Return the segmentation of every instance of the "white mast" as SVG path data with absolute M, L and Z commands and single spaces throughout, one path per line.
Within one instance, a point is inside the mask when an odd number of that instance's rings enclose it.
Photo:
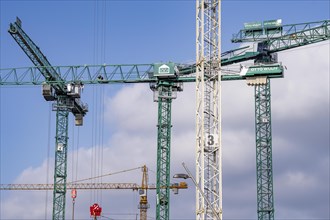
M 221 0 L 196 0 L 196 181 L 201 191 L 196 190 L 196 219 L 222 219 L 222 164 L 221 141 L 221 47 Z M 206 199 L 211 203 L 211 208 Z M 214 213 L 212 210 L 216 210 L 216 216 Z

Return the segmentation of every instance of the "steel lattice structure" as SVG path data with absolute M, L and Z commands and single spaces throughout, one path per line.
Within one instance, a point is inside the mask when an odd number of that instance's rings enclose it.
M 67 164 L 68 134 L 68 121 L 69 111 L 66 109 L 60 110 L 61 108 L 57 106 L 56 117 L 56 134 L 55 139 L 56 139 L 55 143 L 56 147 L 55 162 L 54 185 L 53 196 L 53 219 L 65 219 L 65 213 L 66 191 Z M 57 105 L 61 105 L 61 98 L 56 101 Z
M 196 3 L 196 68 L 196 181 L 201 191 L 196 191 L 196 219 L 222 219 L 222 193 L 221 148 L 221 111 L 220 107 L 221 91 L 221 39 L 220 30 L 221 18 L 220 14 L 221 10 L 221 0 L 197 0 Z M 208 200 L 212 207 L 209 206 L 205 200 Z M 212 211 L 215 210 L 216 214 Z
M 155 87 L 151 83 L 151 89 L 154 91 L 155 99 L 158 103 L 157 145 L 157 171 L 156 194 L 156 220 L 169 220 L 170 194 L 170 161 L 171 139 L 171 130 L 172 126 L 171 121 L 171 114 L 172 100 L 176 98 L 176 94 L 178 91 L 182 91 L 182 83 L 176 83 L 173 81 L 168 81 L 160 80 Z M 161 187 L 166 186 L 168 187 Z
M 259 220 L 274 220 L 274 209 L 273 186 L 273 180 L 272 157 L 272 143 L 271 120 L 271 105 L 270 84 L 270 80 L 266 79 L 266 84 L 259 85 L 255 85 L 255 116 L 256 122 L 255 126 L 256 130 L 256 147 L 257 169 L 257 211 Z
M 172 92 L 172 88 L 171 84 L 160 82 L 158 86 L 158 119 L 157 146 L 157 180 L 156 187 L 157 185 L 156 193 L 157 197 L 156 218 L 158 220 L 168 220 L 169 218 L 169 192 L 169 187 L 161 188 L 161 186 L 168 186 L 170 182 L 170 158 L 171 136 L 171 114 Z

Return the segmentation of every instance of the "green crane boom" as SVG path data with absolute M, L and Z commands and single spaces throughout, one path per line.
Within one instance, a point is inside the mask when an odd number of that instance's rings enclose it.
M 81 83 L 85 85 L 88 84 L 106 84 L 129 83 L 154 83 L 158 82 L 158 78 L 154 74 L 156 64 L 120 64 L 116 65 L 87 65 L 65 66 L 53 66 L 61 77 L 61 81 L 50 81 L 47 83 Z M 0 85 L 5 86 L 41 85 L 45 82 L 41 73 L 40 74 L 40 69 L 48 67 L 39 66 L 39 67 L 6 68 L 0 71 Z M 184 66 L 180 64 L 175 64 L 178 68 L 177 78 L 176 78 L 169 81 L 188 83 L 186 82 L 195 82 L 195 70 L 194 66 Z M 250 76 L 260 75 L 264 74 L 263 71 L 255 71 L 260 67 L 249 67 L 247 73 L 241 76 L 238 72 L 228 72 L 221 76 L 222 81 L 243 80 Z M 270 74 L 268 74 L 270 78 L 277 78 L 282 76 L 277 74 L 282 71 L 281 65 L 265 65 L 259 68 L 264 69 L 268 67 L 273 67 L 277 70 Z

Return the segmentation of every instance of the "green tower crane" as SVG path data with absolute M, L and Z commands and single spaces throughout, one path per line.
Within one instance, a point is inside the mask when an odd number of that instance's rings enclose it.
M 169 187 L 162 187 L 170 185 L 170 160 L 171 138 L 171 108 L 172 100 L 176 98 L 176 93 L 182 91 L 183 91 L 183 82 L 177 82 L 178 76 L 175 70 L 175 63 L 169 63 L 167 64 L 154 64 L 154 74 L 152 74 L 158 78 L 157 84 L 151 82 L 150 87 L 154 92 L 154 98 L 158 103 L 157 147 L 157 159 L 156 202 L 156 219 L 163 220 L 169 219 L 169 192 Z
M 53 219 L 64 219 L 65 215 L 66 186 L 67 168 L 68 126 L 68 118 L 69 112 L 73 113 L 76 119 L 76 125 L 82 125 L 82 119 L 88 110 L 87 106 L 80 101 L 80 94 L 81 84 L 74 84 L 67 86 L 63 81 L 60 76 L 37 46 L 21 28 L 21 22 L 18 17 L 15 22 L 10 24 L 9 32 L 36 67 L 44 66 L 46 68 L 38 68 L 38 69 L 45 79 L 45 83 L 43 85 L 43 92 L 44 98 L 48 101 L 55 101 L 53 104 L 53 108 L 56 112 L 56 129 L 55 144 L 56 148 L 55 159 L 53 203 Z M 57 82 L 59 83 L 55 83 L 49 84 L 50 81 Z
M 265 65 L 278 62 L 277 57 L 277 52 L 316 43 L 330 39 L 330 20 L 306 23 L 287 25 L 282 25 L 282 19 L 259 22 L 245 23 L 243 29 L 233 36 L 232 42 L 236 43 L 249 42 L 257 43 L 257 52 L 253 53 L 249 52 L 245 52 L 240 56 L 253 57 L 254 63 L 258 65 Z M 256 144 L 256 160 L 257 182 L 257 208 L 258 220 L 274 220 L 273 174 L 272 155 L 272 142 L 271 119 L 271 101 L 270 78 L 267 76 L 259 76 L 247 80 L 248 85 L 254 86 L 255 96 L 255 122 Z M 274 69 L 267 69 L 269 73 Z

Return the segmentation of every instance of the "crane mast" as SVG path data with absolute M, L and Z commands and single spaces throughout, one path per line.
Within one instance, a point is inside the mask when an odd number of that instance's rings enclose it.
M 154 76 L 158 79 L 156 83 L 150 83 L 150 87 L 154 94 L 154 101 L 158 102 L 158 113 L 157 136 L 157 160 L 156 205 L 156 220 L 169 220 L 170 194 L 170 161 L 171 139 L 171 130 L 172 126 L 171 122 L 172 100 L 177 97 L 177 93 L 183 90 L 182 82 L 178 82 L 178 71 L 173 62 L 166 64 L 154 64 Z
M 158 96 L 157 100 L 158 102 L 158 108 L 157 141 L 157 180 L 156 187 L 157 185 L 156 196 L 156 220 L 169 220 L 169 188 L 167 187 L 162 188 L 161 186 L 168 186 L 170 179 L 170 160 L 171 138 L 171 111 L 172 103 L 173 95 L 172 97 L 173 90 L 172 83 L 159 82 L 157 88 Z
M 140 202 L 138 207 L 140 210 L 140 220 L 147 220 L 147 211 L 150 206 L 148 202 L 147 196 L 148 184 L 148 169 L 145 164 L 142 168 L 142 172 L 143 172 L 141 188 L 140 195 Z
M 256 155 L 257 187 L 257 208 L 258 220 L 270 220 L 274 219 L 274 206 L 273 183 L 273 176 L 272 153 L 272 143 L 271 120 L 271 109 L 270 80 L 269 77 L 266 81 L 266 84 L 254 85 L 255 95 L 255 111 L 256 145 Z
M 196 219 L 222 219 L 222 177 L 221 144 L 221 47 L 221 0 L 197 0 L 196 3 L 196 93 L 196 181 L 201 191 L 196 190 Z M 216 215 L 212 213 L 212 209 L 216 211 Z M 209 202 L 205 202 L 206 198 Z M 208 204 L 211 204 L 211 208 Z
M 274 205 L 273 182 L 273 174 L 272 151 L 272 141 L 271 118 L 271 99 L 270 78 L 268 78 L 269 70 L 264 73 L 267 75 L 263 76 L 253 77 L 247 80 L 247 84 L 250 86 L 254 86 L 255 108 L 255 121 L 256 155 L 256 165 L 257 187 L 257 210 L 258 220 L 274 220 Z

